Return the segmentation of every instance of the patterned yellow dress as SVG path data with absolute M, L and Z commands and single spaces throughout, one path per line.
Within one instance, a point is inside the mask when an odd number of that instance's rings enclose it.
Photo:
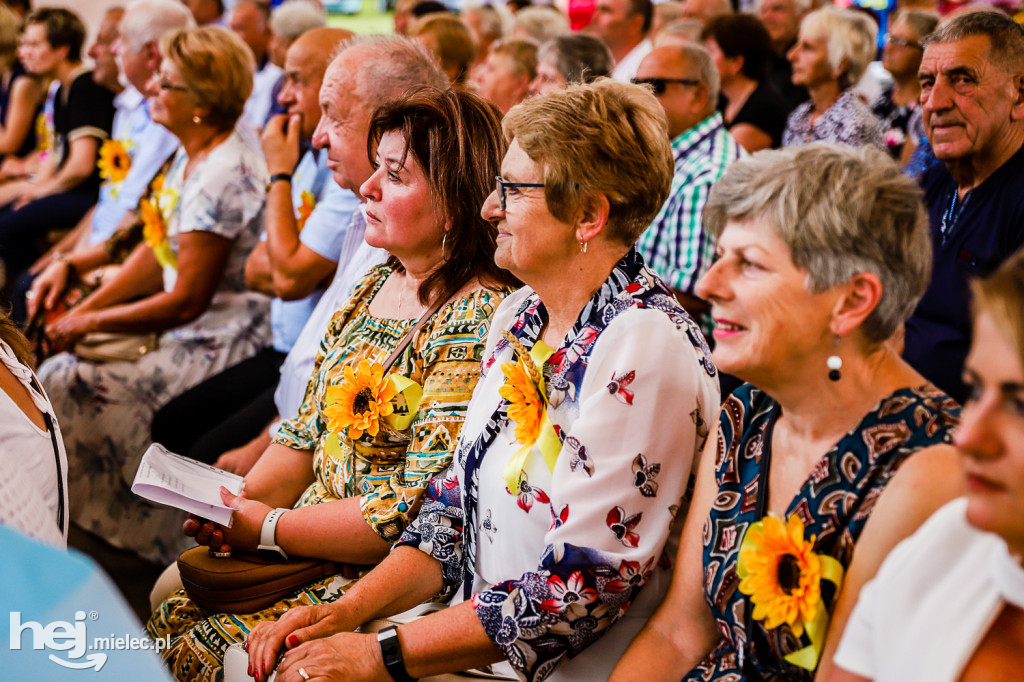
M 359 495 L 364 519 L 385 541 L 396 542 L 418 509 L 420 498 L 432 476 L 448 466 L 478 374 L 491 317 L 506 293 L 480 288 L 446 304 L 427 322 L 393 366 L 392 372 L 409 378 L 424 387 L 419 412 L 408 431 L 365 435 L 354 443 L 342 436 L 338 453 L 328 454 L 324 447 L 329 435 L 324 414 L 327 387 L 341 382 L 345 366 L 363 359 L 383 363 L 415 321 L 378 318 L 369 314 L 369 305 L 392 270 L 385 264 L 372 269 L 355 289 L 352 299 L 333 317 L 321 346 L 299 415 L 282 423 L 274 442 L 299 450 L 312 450 L 315 480 L 298 499 L 295 508 Z M 182 590 L 169 597 L 153 614 L 146 628 L 154 639 L 170 635 L 171 647 L 162 654 L 178 680 L 222 680 L 222 656 L 229 645 L 243 641 L 258 622 L 275 620 L 293 606 L 330 602 L 340 598 L 353 582 L 339 575 L 315 582 L 265 610 L 252 614 L 210 614 L 199 609 Z

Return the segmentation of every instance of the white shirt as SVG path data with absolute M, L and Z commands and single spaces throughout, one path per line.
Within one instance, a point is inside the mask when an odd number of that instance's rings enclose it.
M 653 44 L 650 39 L 646 38 L 639 43 L 615 65 L 611 75 L 613 79 L 623 82 L 630 82 L 636 75 L 639 65 L 643 60 L 653 49 Z
M 316 355 L 331 318 L 351 296 L 355 286 L 371 267 L 384 262 L 388 255 L 386 251 L 367 245 L 363 239 L 366 224 L 361 209 L 353 214 L 339 260 L 339 265 L 331 284 L 321 297 L 281 367 L 281 377 L 274 395 L 279 417 L 290 418 L 297 414 L 311 376 Z M 276 434 L 278 422 L 269 427 L 271 438 Z
M 253 90 L 245 105 L 243 115 L 258 129 L 262 129 L 266 123 L 272 104 L 272 98 L 273 88 L 284 72 L 281 68 L 271 63 L 268 59 L 261 69 L 255 74 Z
M 0 502 L 0 521 L 34 538 L 59 547 L 66 547 L 69 511 L 67 493 L 67 459 L 63 442 L 52 406 L 44 393 L 33 386 L 33 372 L 19 361 L 8 344 L 0 339 L 0 361 L 29 392 L 36 408 L 50 416 L 56 435 L 57 453 L 54 452 L 54 443 L 49 432 L 38 427 L 4 390 L 0 390 Z M 58 511 L 63 506 L 62 524 L 58 526 Z
M 968 661 L 1007 601 L 1024 609 L 1024 568 L 1010 556 L 1006 543 L 998 536 L 975 529 L 966 522 L 967 499 L 962 497 L 941 508 L 912 535 L 894 549 L 882 565 L 874 580 L 864 587 L 844 633 L 835 658 L 836 666 L 878 682 L 953 682 L 959 679 Z

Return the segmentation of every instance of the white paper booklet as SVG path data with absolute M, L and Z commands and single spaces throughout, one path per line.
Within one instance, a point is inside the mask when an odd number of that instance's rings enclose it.
M 237 496 L 244 487 L 243 477 L 171 452 L 158 443 L 153 443 L 144 454 L 131 489 L 133 493 L 149 500 L 181 509 L 224 526 L 230 526 L 232 509 L 224 505 L 220 496 L 220 486 L 224 487 Z

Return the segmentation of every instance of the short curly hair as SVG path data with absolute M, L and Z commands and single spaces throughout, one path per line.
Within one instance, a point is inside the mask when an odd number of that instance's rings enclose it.
M 503 121 L 504 134 L 509 141 L 515 139 L 526 154 L 542 167 L 547 208 L 557 219 L 570 224 L 576 221 L 593 197 L 604 194 L 610 204 L 608 224 L 610 237 L 631 246 L 649 225 L 668 196 L 675 167 L 663 110 L 653 95 L 644 88 L 603 78 L 589 84 L 573 85 L 564 90 L 527 100 L 509 110 Z
M 930 281 L 932 245 L 921 192 L 914 180 L 903 174 L 887 153 L 870 147 L 857 148 L 827 143 L 814 143 L 803 146 L 761 152 L 733 163 L 711 191 L 702 213 L 709 232 L 717 239 L 729 221 L 761 220 L 769 224 L 789 247 L 794 265 L 807 271 L 807 288 L 818 293 L 850 280 L 856 273 L 869 272 L 878 275 L 884 290 L 879 304 L 862 325 L 868 342 L 883 342 L 909 317 Z

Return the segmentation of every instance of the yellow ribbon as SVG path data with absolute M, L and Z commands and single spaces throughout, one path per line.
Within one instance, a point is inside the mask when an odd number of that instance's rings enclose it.
M 536 445 L 550 472 L 553 472 L 561 447 L 561 443 L 548 416 L 547 408 L 548 402 L 542 370 L 540 373 L 538 391 L 544 404 L 541 415 L 540 428 L 537 440 L 523 445 L 505 465 L 502 476 L 509 494 L 518 495 L 520 479 L 529 457 Z M 528 354 L 539 369 L 555 351 L 543 342 L 538 340 Z
M 162 268 L 169 268 L 177 270 L 177 261 L 176 256 L 167 239 L 165 239 L 157 246 L 152 247 L 153 252 L 158 262 Z
M 785 660 L 794 665 L 813 672 L 817 667 L 823 648 L 830 618 L 827 610 L 822 603 L 817 610 L 814 618 L 810 621 L 804 621 L 804 627 L 811 644 L 785 656 Z M 827 580 L 834 583 L 837 595 L 842 582 L 844 570 L 839 561 L 829 555 L 818 555 L 821 566 L 821 581 Z
M 387 425 L 396 430 L 401 431 L 408 429 L 417 415 L 422 397 L 422 387 L 416 382 L 404 376 L 392 373 L 387 379 L 397 394 L 392 400 L 394 411 L 389 415 L 382 418 Z

